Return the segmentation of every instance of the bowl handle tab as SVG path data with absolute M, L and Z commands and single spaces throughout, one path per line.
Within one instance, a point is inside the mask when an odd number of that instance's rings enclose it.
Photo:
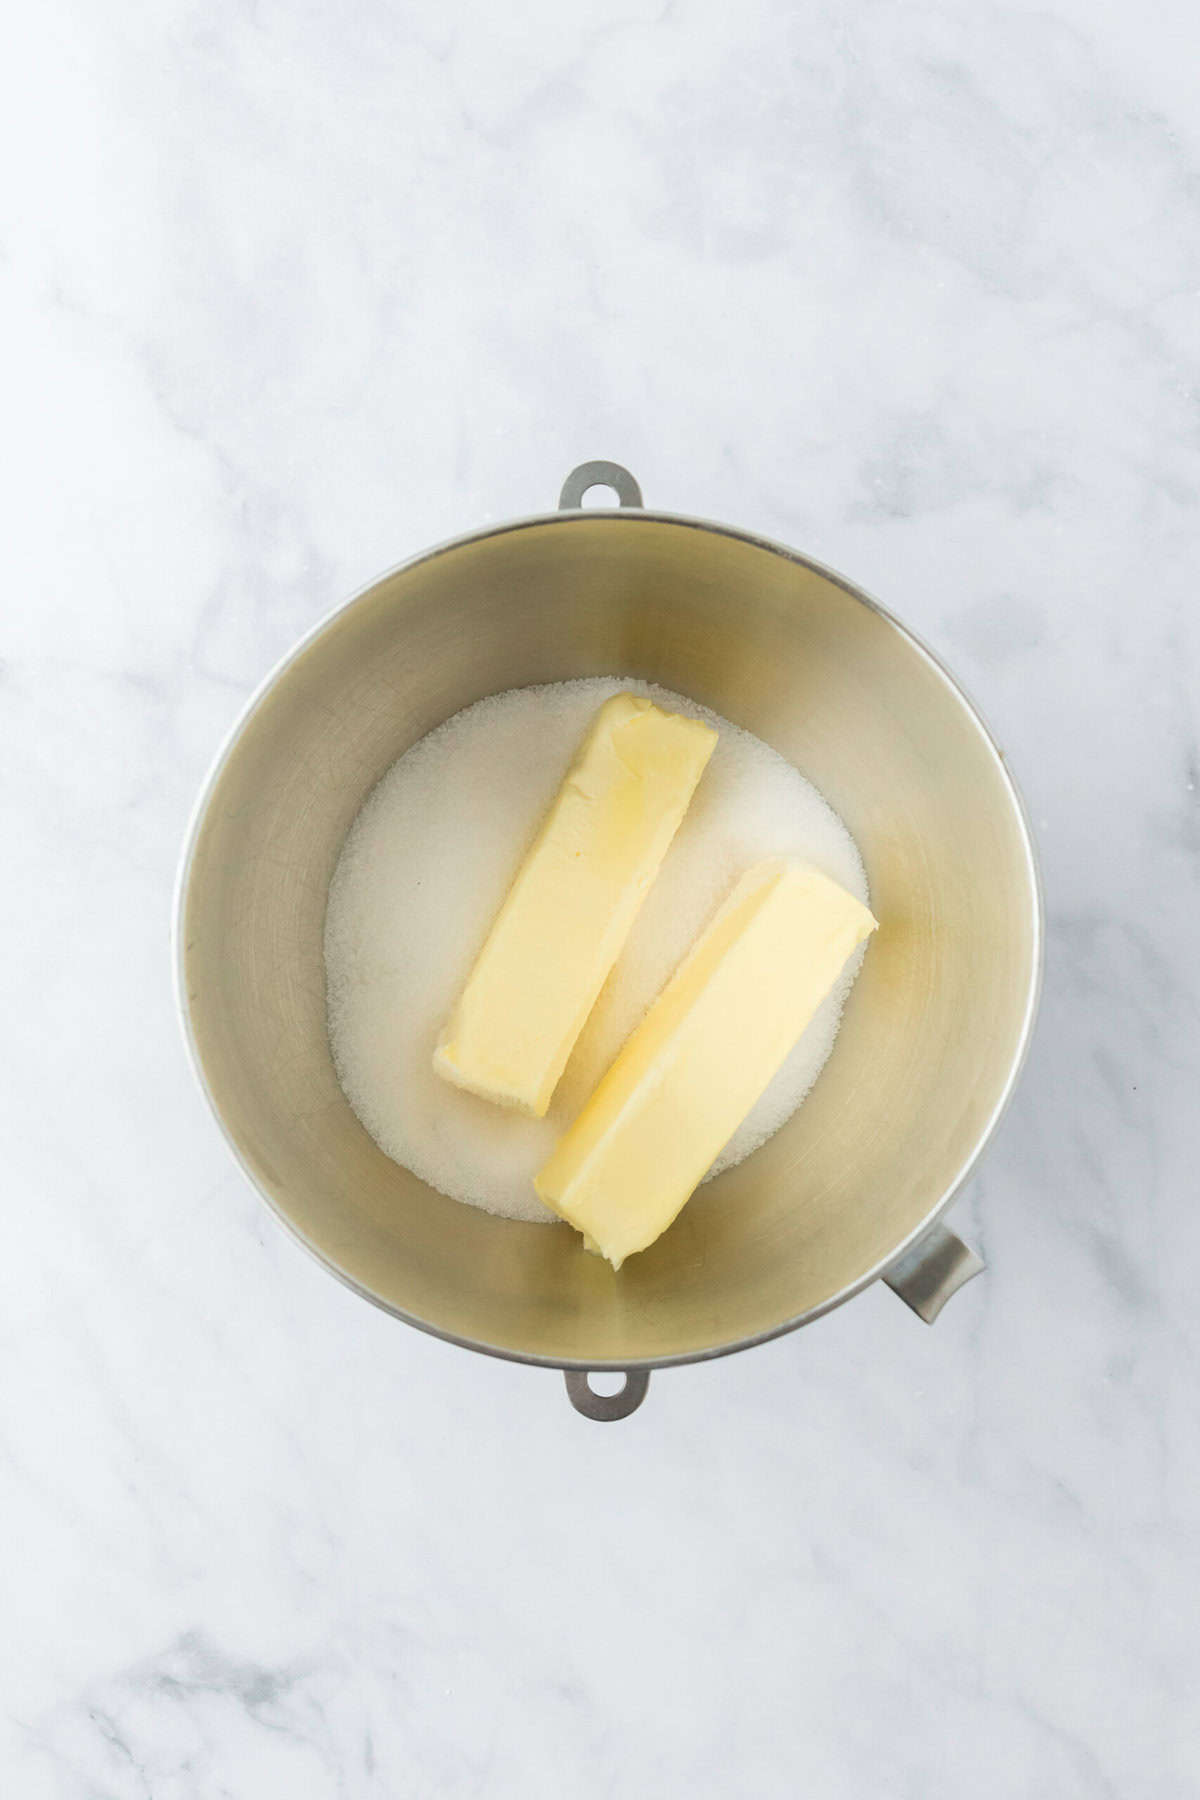
M 605 487 L 616 493 L 619 508 L 642 508 L 643 500 L 640 487 L 634 476 L 623 466 L 607 460 L 593 460 L 581 464 L 571 471 L 563 484 L 559 501 L 559 510 L 581 509 L 584 494 L 593 487 Z
M 592 1420 L 608 1422 L 626 1418 L 638 1408 L 645 1397 L 649 1383 L 649 1374 L 644 1370 L 618 1371 L 624 1374 L 625 1386 L 613 1394 L 599 1394 L 590 1386 L 589 1371 L 565 1370 L 564 1374 L 567 1393 L 573 1407 L 584 1416 Z
M 983 1260 L 954 1234 L 941 1224 L 936 1222 L 914 1245 L 892 1264 L 883 1277 L 888 1286 L 928 1324 L 933 1324 L 948 1298 L 985 1267 Z

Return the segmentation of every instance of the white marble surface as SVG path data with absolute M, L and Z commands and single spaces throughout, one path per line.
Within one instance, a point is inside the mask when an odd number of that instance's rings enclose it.
M 1200 30 L 1192 4 L 1053 0 L 1043 7 L 642 3 L 516 5 L 53 0 L 25 10 L 0 68 L 0 271 L 6 352 L 2 707 L 4 1181 L 0 1792 L 25 1800 L 356 1800 L 360 1796 L 820 1796 L 822 1800 L 1174 1800 L 1200 1790 L 1197 1114 L 1200 608 L 1196 597 Z M 173 869 L 192 797 L 216 743 L 264 671 L 318 615 L 389 562 L 462 528 L 552 504 L 563 472 L 585 456 L 616 456 L 638 472 L 650 502 L 740 522 L 801 546 L 873 588 L 943 651 L 985 708 L 1027 790 L 1045 858 L 1051 950 L 1041 1030 L 1020 1096 L 957 1219 L 991 1265 L 929 1332 L 882 1288 L 771 1348 L 657 1378 L 643 1412 L 616 1428 L 571 1415 L 557 1378 L 445 1348 L 362 1305 L 286 1241 L 230 1162 L 184 1066 L 166 955 Z

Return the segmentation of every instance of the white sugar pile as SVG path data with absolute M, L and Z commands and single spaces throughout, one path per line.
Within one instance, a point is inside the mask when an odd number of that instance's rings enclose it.
M 866 902 L 868 885 L 856 846 L 843 824 L 811 784 L 766 744 L 679 695 L 633 681 L 604 678 L 509 691 L 480 702 L 452 718 L 406 752 L 378 782 L 350 830 L 330 888 L 325 937 L 330 1041 L 340 1081 L 358 1117 L 384 1151 L 449 1196 L 513 1219 L 546 1220 L 552 1216 L 533 1194 L 532 1176 L 743 869 L 767 855 L 791 855 L 810 861 Z M 529 842 L 601 702 L 621 690 L 644 693 L 666 709 L 705 718 L 720 731 L 718 745 L 612 975 L 578 1042 L 545 1120 L 531 1120 L 448 1085 L 431 1067 L 434 1044 Z M 820 1010 L 767 1091 L 729 1143 L 710 1174 L 741 1161 L 778 1129 L 802 1101 L 829 1056 L 860 953 Z

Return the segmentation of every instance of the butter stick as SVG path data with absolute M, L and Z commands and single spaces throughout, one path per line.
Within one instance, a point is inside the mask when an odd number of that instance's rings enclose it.
M 538 1117 L 544 1116 L 574 1044 L 627 937 L 718 738 L 714 729 L 698 721 L 663 711 L 642 697 L 620 693 L 602 706 L 508 893 L 434 1053 L 434 1067 L 448 1082 Z
M 647 1247 L 669 1226 L 781 1065 L 850 957 L 877 925 L 867 907 L 811 866 L 773 859 L 750 868 L 737 885 L 625 1045 L 534 1181 L 540 1199 L 584 1234 L 586 1242 L 619 1269 L 624 1258 Z

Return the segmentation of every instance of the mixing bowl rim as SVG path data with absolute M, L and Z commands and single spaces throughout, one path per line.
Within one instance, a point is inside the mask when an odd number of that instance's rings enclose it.
M 392 565 L 324 614 L 285 652 L 248 697 L 219 746 L 192 807 L 176 877 L 172 911 L 172 959 L 175 994 L 187 1057 L 200 1091 L 238 1166 L 280 1225 L 320 1266 L 363 1299 L 401 1321 L 443 1341 L 496 1358 L 549 1369 L 599 1373 L 668 1368 L 712 1360 L 765 1344 L 816 1321 L 861 1293 L 910 1250 L 951 1205 L 977 1167 L 1011 1101 L 1030 1049 L 1041 994 L 1044 962 L 1044 897 L 1037 851 L 1027 808 L 1003 753 L 978 708 L 959 681 L 923 639 L 866 590 L 818 560 L 756 532 L 695 516 L 657 509 L 590 507 L 526 515 L 454 536 Z M 576 528 L 584 521 L 640 527 L 663 524 L 714 533 L 784 558 L 829 582 L 887 622 L 912 646 L 965 708 L 997 766 L 1020 829 L 1032 897 L 1033 965 L 1018 1042 L 1004 1087 L 971 1152 L 949 1187 L 913 1230 L 866 1273 L 823 1302 L 761 1332 L 702 1349 L 642 1358 L 574 1359 L 514 1349 L 463 1336 L 392 1304 L 357 1281 L 307 1238 L 259 1180 L 231 1132 L 208 1081 L 194 1030 L 186 983 L 184 919 L 197 843 L 213 794 L 243 734 L 267 693 L 334 622 L 395 576 L 474 543 L 535 527 Z

